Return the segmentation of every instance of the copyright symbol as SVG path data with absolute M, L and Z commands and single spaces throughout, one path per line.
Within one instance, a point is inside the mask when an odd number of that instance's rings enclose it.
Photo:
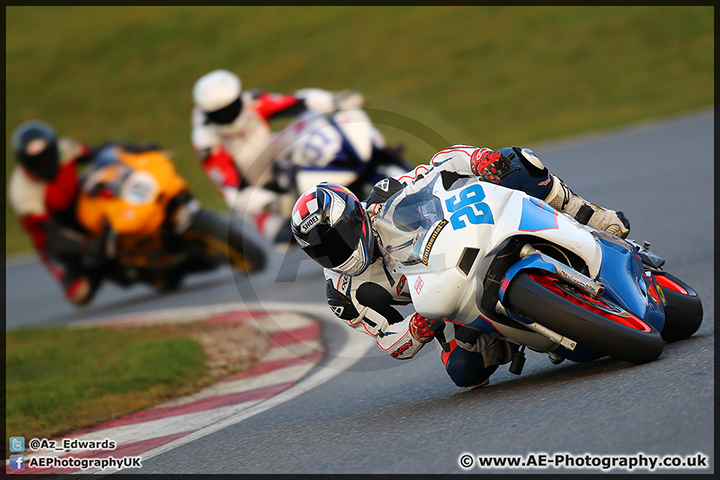
M 459 463 L 462 468 L 467 469 L 471 468 L 473 466 L 474 462 L 473 456 L 469 454 L 462 454 L 459 458 Z
M 28 444 L 31 450 L 36 451 L 41 447 L 41 443 L 39 439 L 35 438 L 33 438 Z

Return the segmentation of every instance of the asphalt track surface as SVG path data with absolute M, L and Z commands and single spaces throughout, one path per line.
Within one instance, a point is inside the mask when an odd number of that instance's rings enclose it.
M 607 207 L 624 210 L 632 223 L 631 239 L 651 241 L 653 250 L 667 260 L 666 269 L 695 287 L 703 301 L 705 316 L 701 329 L 690 339 L 666 346 L 659 360 L 639 367 L 606 358 L 582 364 L 567 361 L 556 367 L 543 355 L 529 351 L 523 375 L 514 376 L 502 365 L 487 387 L 471 390 L 456 387 L 445 373 L 435 348 L 429 344 L 411 361 L 396 361 L 375 347 L 325 383 L 250 418 L 143 461 L 143 469 L 122 473 L 395 473 L 601 473 L 601 469 L 461 469 L 458 461 L 461 454 L 484 455 L 572 454 L 650 456 L 703 454 L 709 457 L 708 470 L 658 470 L 662 473 L 714 473 L 714 230 L 713 111 L 702 112 L 600 133 L 553 144 L 531 146 L 548 167 L 583 197 Z M 295 250 L 287 255 L 274 255 L 268 271 L 251 279 L 233 274 L 227 269 L 189 278 L 182 290 L 162 296 L 142 286 L 124 289 L 105 284 L 92 305 L 79 311 L 67 304 L 49 274 L 33 258 L 9 261 L 6 272 L 7 328 L 34 325 L 58 325 L 78 320 L 168 308 L 235 302 L 317 303 L 319 309 L 326 309 L 323 280 L 316 267 Z M 337 322 L 325 321 L 323 335 L 328 354 L 315 371 L 322 370 L 347 341 L 373 341 Z

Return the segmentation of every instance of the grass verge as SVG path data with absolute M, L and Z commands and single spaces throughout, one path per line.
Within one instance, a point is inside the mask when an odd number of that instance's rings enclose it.
M 9 436 L 23 436 L 27 438 L 49 438 L 148 408 L 168 400 L 192 393 L 224 376 L 246 368 L 263 353 L 266 346 L 265 333 L 246 325 L 213 325 L 196 322 L 189 324 L 172 324 L 127 328 L 98 327 L 84 328 L 57 327 L 37 329 L 27 328 L 8 331 L 6 337 L 6 431 Z M 234 344 L 229 349 L 228 339 Z

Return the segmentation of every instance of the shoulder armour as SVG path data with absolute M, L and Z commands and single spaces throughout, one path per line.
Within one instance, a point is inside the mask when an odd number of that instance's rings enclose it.
M 382 204 L 403 188 L 403 184 L 391 176 L 378 182 L 374 185 L 370 194 L 366 202 L 366 206 L 368 207 L 374 204 Z

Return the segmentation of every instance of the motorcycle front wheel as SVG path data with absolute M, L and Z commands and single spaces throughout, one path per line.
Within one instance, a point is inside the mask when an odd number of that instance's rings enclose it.
M 659 332 L 641 319 L 604 298 L 594 298 L 584 292 L 577 290 L 554 277 L 540 272 L 519 272 L 511 282 L 505 295 L 503 304 L 509 309 L 591 349 L 616 359 L 638 364 L 649 362 L 658 358 L 663 350 L 663 340 Z
M 660 334 L 666 342 L 675 342 L 689 337 L 697 331 L 701 324 L 703 317 L 703 306 L 698 294 L 688 285 L 676 277 L 666 272 L 653 274 L 665 297 L 665 324 Z
M 201 246 L 204 255 L 214 259 L 219 263 L 228 262 L 232 268 L 247 273 L 259 272 L 266 267 L 267 257 L 264 250 L 243 234 L 241 226 L 236 222 L 226 220 L 208 211 L 200 209 L 194 216 L 190 225 L 183 235 L 186 239 Z

